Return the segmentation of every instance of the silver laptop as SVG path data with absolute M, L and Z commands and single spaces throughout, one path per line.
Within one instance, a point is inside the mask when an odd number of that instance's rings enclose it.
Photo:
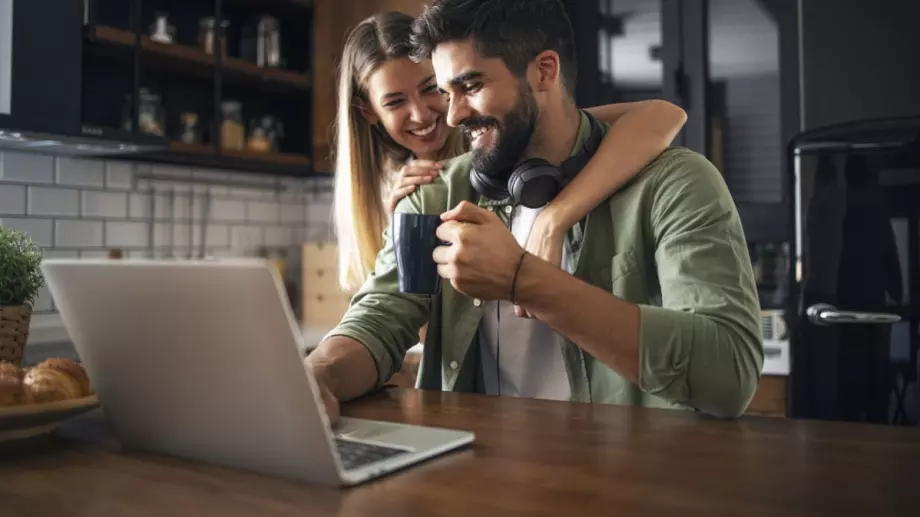
M 116 260 L 48 260 L 42 266 L 52 297 L 97 392 L 107 419 L 125 446 L 314 483 L 330 485 L 353 485 L 472 443 L 474 434 L 459 431 L 347 418 L 330 427 L 313 375 L 303 364 L 303 343 L 277 271 L 266 261 L 247 260 L 207 262 Z

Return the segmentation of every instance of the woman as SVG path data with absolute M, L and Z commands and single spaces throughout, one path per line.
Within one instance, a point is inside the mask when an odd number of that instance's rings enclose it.
M 356 292 L 373 269 L 376 257 L 383 245 L 382 236 L 391 213 L 400 199 L 438 176 L 441 161 L 467 152 L 461 130 L 446 125 L 447 101 L 438 92 L 430 59 L 417 64 L 409 59 L 412 17 L 398 12 L 384 12 L 363 20 L 348 36 L 340 65 L 335 153 L 336 168 L 334 220 L 338 241 L 340 286 L 347 292 Z M 597 118 L 612 125 L 595 156 L 576 178 L 538 215 L 525 248 L 535 255 L 559 265 L 566 231 L 667 148 L 687 120 L 683 109 L 663 101 L 653 100 L 587 109 Z

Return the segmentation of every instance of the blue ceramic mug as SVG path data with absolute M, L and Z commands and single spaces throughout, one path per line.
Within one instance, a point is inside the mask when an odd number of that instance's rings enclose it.
M 440 293 L 440 278 L 437 271 L 437 266 L 433 258 L 433 252 L 441 243 L 436 235 L 436 230 L 441 223 L 440 216 L 427 214 L 393 213 L 393 233 L 392 234 L 398 270 L 398 291 L 404 293 L 431 295 Z

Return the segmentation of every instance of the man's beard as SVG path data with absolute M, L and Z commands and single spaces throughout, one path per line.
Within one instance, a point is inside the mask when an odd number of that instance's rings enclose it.
M 477 171 L 492 177 L 507 178 L 515 165 L 521 160 L 531 141 L 539 115 L 539 109 L 535 101 L 529 84 L 522 79 L 517 105 L 504 117 L 503 123 L 492 117 L 471 117 L 462 123 L 463 132 L 468 136 L 475 130 L 481 128 L 493 128 L 496 133 L 496 143 L 491 148 L 473 148 L 472 153 L 472 165 Z

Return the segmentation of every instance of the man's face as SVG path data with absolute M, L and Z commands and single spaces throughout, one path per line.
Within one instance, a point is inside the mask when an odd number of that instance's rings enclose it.
M 439 44 L 431 56 L 439 87 L 449 95 L 448 125 L 462 128 L 471 143 L 473 167 L 485 174 L 495 176 L 507 175 L 515 164 L 521 160 L 531 140 L 539 114 L 539 109 L 534 98 L 532 90 L 526 79 L 515 77 L 500 58 L 485 58 L 479 55 L 472 40 L 465 40 Z

